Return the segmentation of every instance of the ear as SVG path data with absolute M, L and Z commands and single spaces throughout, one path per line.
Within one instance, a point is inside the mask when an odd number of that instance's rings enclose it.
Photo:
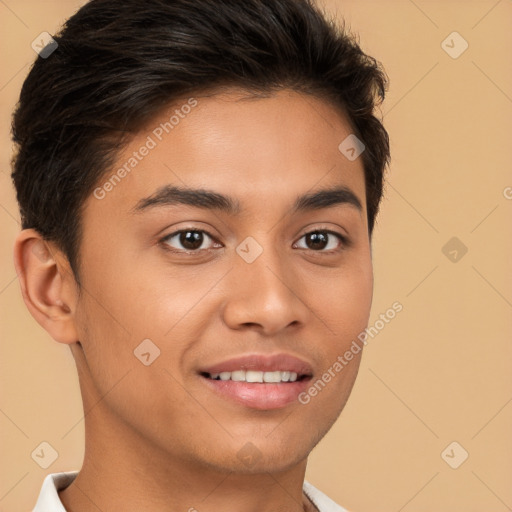
M 75 327 L 75 316 L 78 293 L 76 282 L 66 257 L 52 243 L 45 241 L 39 233 L 33 229 L 25 229 L 19 233 L 15 240 L 14 251 L 14 263 L 21 287 L 22 296 L 28 309 L 37 322 L 58 342 L 68 344 L 78 341 L 77 331 Z

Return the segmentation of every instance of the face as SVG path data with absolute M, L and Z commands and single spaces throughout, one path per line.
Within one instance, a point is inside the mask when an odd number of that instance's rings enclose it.
M 350 161 L 337 147 L 353 131 L 341 113 L 322 100 L 285 90 L 266 98 L 243 98 L 237 91 L 204 97 L 187 98 L 158 115 L 123 149 L 114 168 L 103 178 L 85 204 L 80 260 L 84 292 L 76 305 L 74 320 L 81 348 L 74 347 L 84 397 L 101 396 L 105 424 L 133 433 L 174 460 L 236 472 L 280 471 L 303 460 L 339 416 L 354 383 L 361 351 L 339 371 L 331 370 L 368 324 L 373 283 L 362 158 Z M 312 396 L 307 392 L 330 368 L 331 378 Z

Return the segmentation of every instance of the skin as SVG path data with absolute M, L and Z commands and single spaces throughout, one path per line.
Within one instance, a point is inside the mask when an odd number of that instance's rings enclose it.
M 368 323 L 372 298 L 373 278 L 362 160 L 346 160 L 337 147 L 353 131 L 342 112 L 321 99 L 285 90 L 263 98 L 248 98 L 235 89 L 208 96 L 195 96 L 199 104 L 101 200 L 91 195 L 85 203 L 80 258 L 83 289 L 80 295 L 65 255 L 32 229 L 22 231 L 16 239 L 14 257 L 25 303 L 33 316 L 56 341 L 69 345 L 76 361 L 84 406 L 86 445 L 84 463 L 77 479 L 59 495 L 67 511 L 160 511 L 179 510 L 256 512 L 315 510 L 301 492 L 308 455 L 341 413 L 357 375 L 361 352 L 307 405 L 295 402 L 275 410 L 254 410 L 211 393 L 197 372 L 199 368 L 244 354 L 291 353 L 311 363 L 314 381 L 344 353 Z M 238 215 L 178 204 L 132 213 L 136 203 L 168 184 L 214 190 L 237 199 L 242 209 Z M 361 200 L 362 212 L 348 203 L 292 214 L 291 206 L 298 195 L 336 185 L 346 186 Z M 176 104 L 157 115 L 121 152 L 112 173 L 143 145 L 154 128 L 169 118 Z M 204 235 L 203 254 L 187 254 L 178 237 L 161 242 L 166 235 L 189 227 L 208 231 L 215 240 Z M 351 245 L 345 247 L 331 234 L 328 248 L 308 248 L 308 233 L 322 228 L 348 236 Z M 147 367 L 134 356 L 134 349 L 147 337 L 160 349 L 160 356 Z M 234 250 L 249 235 L 264 249 L 254 262 L 248 263 Z M 257 455 L 250 467 L 236 455 L 250 440 Z

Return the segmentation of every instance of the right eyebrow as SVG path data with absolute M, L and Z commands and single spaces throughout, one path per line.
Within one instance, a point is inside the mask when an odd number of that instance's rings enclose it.
M 225 212 L 232 215 L 238 214 L 241 209 L 238 201 L 230 197 L 211 190 L 186 188 L 167 185 L 159 189 L 151 196 L 142 199 L 130 210 L 134 213 L 139 213 L 155 207 L 182 204 L 207 209 L 213 209 Z

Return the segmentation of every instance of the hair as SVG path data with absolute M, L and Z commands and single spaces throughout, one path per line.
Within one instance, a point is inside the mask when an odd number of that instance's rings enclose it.
M 12 175 L 17 195 L 23 229 L 35 228 L 45 240 L 53 242 L 65 253 L 79 287 L 81 220 L 84 203 L 97 183 L 108 173 L 127 138 L 173 101 L 200 91 L 213 91 L 228 87 L 237 87 L 256 95 L 267 94 L 286 88 L 327 100 L 346 115 L 355 134 L 367 147 L 361 155 L 364 169 L 369 233 L 371 237 L 383 190 L 384 171 L 390 159 L 388 134 L 374 112 L 383 99 L 387 88 L 387 77 L 379 62 L 363 52 L 354 36 L 319 9 L 312 0 L 199 0 L 92 0 L 77 11 L 54 37 L 54 53 L 38 56 L 23 85 L 13 118 L 12 133 L 16 149 Z

